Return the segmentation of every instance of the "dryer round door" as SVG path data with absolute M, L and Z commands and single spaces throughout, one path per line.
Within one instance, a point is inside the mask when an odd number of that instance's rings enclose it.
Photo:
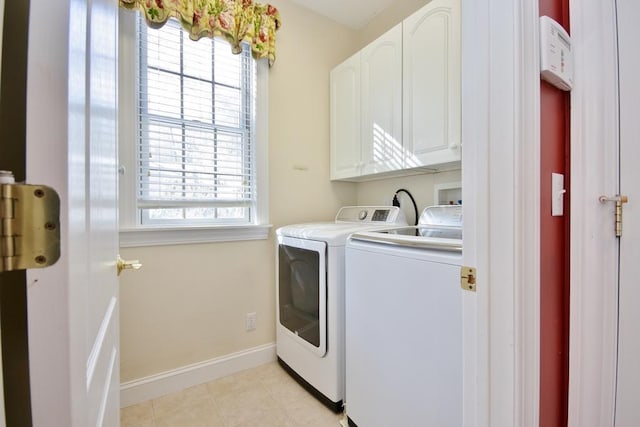
M 277 265 L 277 283 L 278 327 L 281 327 L 301 344 L 319 356 L 323 356 L 326 352 L 326 315 L 327 311 L 326 302 L 326 243 L 317 241 L 278 236 Z

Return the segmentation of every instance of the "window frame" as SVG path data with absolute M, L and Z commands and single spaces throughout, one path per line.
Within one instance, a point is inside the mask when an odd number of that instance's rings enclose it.
M 173 224 L 161 225 L 155 224 L 143 225 L 137 199 L 138 178 L 137 169 L 138 123 L 137 114 L 138 91 L 136 85 L 139 58 L 137 46 L 136 23 L 138 13 L 120 10 L 119 15 L 118 93 L 119 99 L 119 201 L 120 247 L 164 245 L 230 241 L 266 239 L 271 227 L 268 221 L 268 65 L 266 60 L 256 60 L 255 138 L 253 142 L 254 146 L 255 209 L 251 223 L 239 224 L 234 222 L 202 225 L 195 221 L 182 225 Z

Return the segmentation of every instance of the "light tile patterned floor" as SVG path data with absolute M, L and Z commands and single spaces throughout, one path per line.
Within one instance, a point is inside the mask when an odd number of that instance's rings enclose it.
M 336 414 L 321 404 L 293 380 L 277 363 L 273 362 L 176 393 L 121 409 L 121 427 L 321 427 L 339 427 L 342 415 Z

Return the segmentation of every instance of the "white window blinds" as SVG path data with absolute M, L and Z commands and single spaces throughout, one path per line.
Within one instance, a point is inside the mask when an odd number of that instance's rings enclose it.
M 254 131 L 256 65 L 246 44 L 241 54 L 235 56 L 225 40 L 204 38 L 196 42 L 191 40 L 175 21 L 170 20 L 161 29 L 149 29 L 140 17 L 138 24 L 139 71 L 138 76 L 138 160 L 137 201 L 141 223 L 160 225 L 188 224 L 249 223 L 253 220 L 255 205 L 255 180 Z

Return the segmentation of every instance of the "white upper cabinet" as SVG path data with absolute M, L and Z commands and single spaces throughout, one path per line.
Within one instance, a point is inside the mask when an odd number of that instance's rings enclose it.
M 436 170 L 459 167 L 461 158 L 460 27 L 460 0 L 433 0 L 425 6 L 334 69 L 330 74 L 331 166 L 331 179 L 360 181 L 383 175 L 401 175 L 412 169 L 425 168 Z
M 424 7 L 403 21 L 403 125 L 404 167 L 435 166 L 461 161 L 461 104 L 460 81 L 460 12 L 459 0 L 433 0 Z
M 403 165 L 402 136 L 402 25 L 398 25 L 360 51 L 361 75 L 361 136 L 362 162 L 361 175 L 368 175 L 402 169 Z
M 331 180 L 346 179 L 360 175 L 361 166 L 360 107 L 361 92 L 360 87 L 360 54 L 359 52 L 332 70 L 330 74 L 330 128 L 331 150 Z

